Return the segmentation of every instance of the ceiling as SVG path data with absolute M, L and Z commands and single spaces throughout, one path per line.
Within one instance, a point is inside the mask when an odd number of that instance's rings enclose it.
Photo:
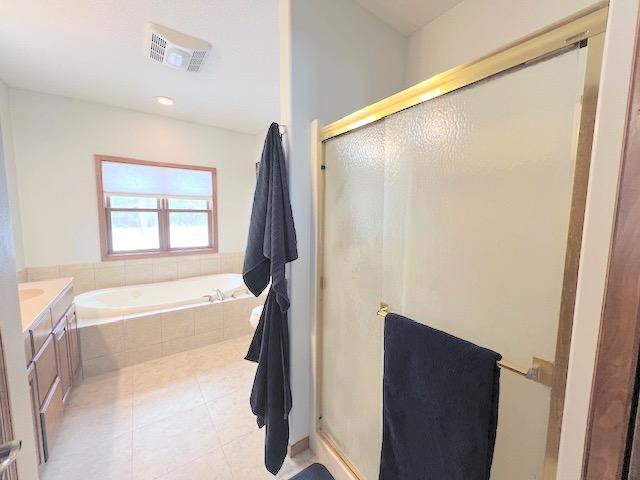
M 370 11 L 375 15 L 398 31 L 406 35 L 410 35 L 421 27 L 462 1 L 463 0 L 354 0 L 360 5 Z
M 279 53 L 278 0 L 13 0 L 0 2 L 0 78 L 10 86 L 153 113 L 249 133 L 259 133 L 272 121 L 277 121 L 279 110 Z M 174 70 L 148 59 L 145 50 L 145 24 L 149 20 L 203 39 L 212 44 L 212 52 L 199 73 Z M 158 95 L 169 96 L 177 101 L 171 108 L 158 105 L 154 99 Z

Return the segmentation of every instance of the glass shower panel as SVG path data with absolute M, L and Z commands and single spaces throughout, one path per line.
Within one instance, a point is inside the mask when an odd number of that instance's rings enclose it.
M 577 130 L 585 64 L 583 50 L 575 50 L 487 80 L 386 118 L 385 213 L 383 300 L 390 304 L 391 310 L 501 353 L 504 358 L 527 367 L 534 356 L 553 362 L 555 355 L 575 161 Z M 551 388 L 502 370 L 498 433 L 492 475 L 492 480 L 542 479 Z
M 383 325 L 376 316 L 375 307 L 382 295 L 382 243 L 384 199 L 384 122 L 378 122 L 347 135 L 326 141 L 324 267 L 321 378 L 321 428 L 368 479 L 377 478 L 377 464 L 374 460 L 379 456 L 381 441 L 381 387 Z
M 554 362 L 575 163 L 576 141 L 587 49 L 576 49 L 484 81 L 389 116 L 384 121 L 326 141 L 325 223 L 321 401 L 322 427 L 367 480 L 378 478 L 382 420 L 382 320 L 375 316 L 379 301 L 388 303 L 391 310 L 496 351 L 514 363 L 530 367 L 533 356 Z M 500 413 L 492 480 L 541 480 L 544 459 L 551 389 L 503 370 L 501 377 Z

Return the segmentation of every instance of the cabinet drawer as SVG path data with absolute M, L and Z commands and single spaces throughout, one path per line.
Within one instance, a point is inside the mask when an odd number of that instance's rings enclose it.
M 49 459 L 55 441 L 62 422 L 64 408 L 62 390 L 60 380 L 57 378 L 40 410 L 41 425 L 44 443 L 44 452 L 45 462 Z
M 56 325 L 61 318 L 65 315 L 65 313 L 71 305 L 73 301 L 73 286 L 71 285 L 67 290 L 63 291 L 57 299 L 52 303 L 51 308 L 52 324 Z
M 33 361 L 35 365 L 36 374 L 39 397 L 40 404 L 43 404 L 52 385 L 56 379 L 58 372 L 55 347 L 53 339 L 53 335 L 49 335 L 42 348 L 36 355 Z
M 32 347 L 34 355 L 38 353 L 52 331 L 53 324 L 51 318 L 51 312 L 48 308 L 33 324 L 30 329 L 30 334 L 32 342 Z

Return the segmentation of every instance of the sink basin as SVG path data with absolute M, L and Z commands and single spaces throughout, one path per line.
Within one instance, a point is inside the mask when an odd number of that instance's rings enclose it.
M 25 289 L 19 290 L 19 299 L 22 300 L 29 300 L 39 296 L 44 293 L 44 290 L 36 288 L 29 288 Z

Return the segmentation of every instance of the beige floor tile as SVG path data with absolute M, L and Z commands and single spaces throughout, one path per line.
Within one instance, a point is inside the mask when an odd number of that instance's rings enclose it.
M 202 457 L 197 459 L 182 467 L 158 477 L 158 480 L 233 480 L 230 468 L 227 463 L 223 453 L 222 449 L 218 449 Z
M 227 444 L 251 433 L 257 430 L 256 418 L 251 411 L 249 406 L 250 388 L 246 387 L 245 388 L 211 402 L 206 403 L 221 440 L 223 444 Z
M 206 406 L 202 405 L 174 415 L 167 419 L 150 424 L 133 432 L 133 469 L 136 480 L 147 478 L 156 478 L 185 465 L 189 465 L 196 460 L 220 448 L 221 444 Z
M 41 480 L 130 480 L 132 476 L 132 442 L 131 433 L 124 435 L 113 437 L 111 442 L 105 442 L 92 448 L 81 448 L 66 455 L 62 455 L 57 450 L 43 468 Z
M 132 433 L 131 418 L 127 421 L 123 417 L 104 423 L 99 420 L 93 420 L 89 417 L 82 418 L 78 417 L 65 418 L 63 425 L 51 451 L 51 459 L 61 459 L 66 457 L 82 455 L 95 457 L 96 452 L 104 451 L 107 458 L 130 454 Z
M 225 365 L 243 360 L 245 353 L 241 352 L 233 341 L 225 341 L 218 343 L 209 345 L 188 352 L 191 364 L 199 373 L 205 373 L 219 368 Z
M 248 396 L 255 375 L 256 365 L 245 360 L 240 360 L 233 363 L 227 364 L 198 375 L 197 379 L 204 397 L 207 402 L 211 402 L 238 391 L 241 391 Z
M 87 447 L 91 449 L 94 444 L 100 444 L 118 436 L 131 432 L 133 425 L 133 415 L 132 398 L 114 400 L 110 403 L 89 407 L 75 407 L 71 406 L 66 409 L 64 419 L 60 429 L 60 434 L 56 443 L 56 449 L 74 451 L 78 451 Z
M 162 357 L 139 364 L 134 366 L 133 381 L 133 388 L 134 392 L 141 392 L 166 387 L 186 379 L 196 379 L 195 375 L 197 371 L 192 359 L 188 352 L 182 352 L 170 356 Z
M 67 405 L 57 441 L 53 447 L 52 458 L 56 459 L 85 452 L 91 453 L 97 449 L 103 449 L 107 450 L 120 444 L 115 439 L 126 439 L 132 431 L 132 415 L 133 409 L 131 372 L 128 368 L 117 373 L 87 378 L 78 386 L 73 389 Z
M 73 388 L 66 408 L 87 407 L 94 407 L 102 405 L 110 405 L 113 401 L 131 397 L 133 392 L 133 374 L 132 369 L 127 368 L 101 375 L 85 378 L 81 384 Z
M 52 453 L 52 459 L 44 469 L 42 480 L 245 480 L 274 478 L 263 467 L 264 430 L 258 430 L 249 406 L 249 397 L 256 365 L 242 360 L 251 338 L 246 336 L 193 350 L 155 359 L 114 372 L 88 378 L 73 390 L 65 414 L 58 441 Z M 287 459 L 278 478 L 287 479 L 312 461 L 303 456 L 293 461 Z
M 179 413 L 204 404 L 204 398 L 201 392 L 198 384 L 195 378 L 186 378 L 184 379 L 176 380 L 168 385 L 134 392 L 133 403 L 133 423 L 134 429 L 165 419 L 169 419 Z
M 234 480 L 265 480 L 274 478 L 264 467 L 264 428 L 242 437 L 222 447 L 226 458 L 231 468 Z M 305 452 L 294 459 L 286 458 L 281 470 L 275 478 L 284 479 L 288 479 L 315 461 L 311 453 Z
M 229 343 L 241 356 L 243 359 L 246 354 L 253 338 L 253 331 L 250 334 L 238 337 L 228 340 Z

